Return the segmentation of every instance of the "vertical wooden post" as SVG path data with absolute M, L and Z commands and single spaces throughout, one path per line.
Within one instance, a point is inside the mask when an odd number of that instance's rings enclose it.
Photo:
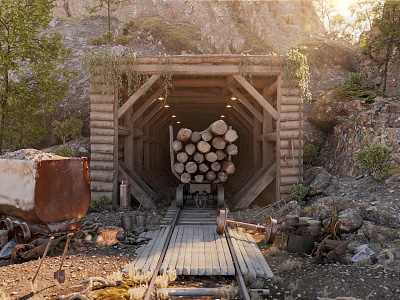
M 131 135 L 127 136 L 125 136 L 124 141 L 124 162 L 129 168 L 133 169 L 134 161 L 133 163 L 134 151 L 133 142 L 134 136 L 133 138 L 134 128 L 132 120 L 133 108 L 134 107 L 130 107 L 124 115 L 124 126 L 125 126 L 131 129 Z
M 144 175 L 143 174 L 143 136 L 141 136 L 134 139 L 134 171 L 140 176 Z M 142 131 L 143 131 L 142 121 L 143 117 L 144 116 L 140 116 L 135 123 L 135 128 L 137 128 Z
M 276 109 L 278 113 L 278 118 L 276 121 L 276 201 L 282 200 L 280 198 L 280 188 L 281 182 L 280 177 L 281 179 L 280 172 L 280 140 L 281 142 L 280 135 L 280 130 L 281 132 L 280 125 L 281 109 L 282 87 L 282 74 L 279 74 L 277 80 L 277 94 L 276 105 Z
M 112 199 L 113 207 L 115 210 L 118 206 L 118 196 L 119 192 L 118 179 L 118 114 L 118 93 L 116 85 L 114 88 L 114 143 L 113 148 L 114 148 L 113 152 L 114 160 L 113 169 L 114 167 L 113 182 L 113 188 Z

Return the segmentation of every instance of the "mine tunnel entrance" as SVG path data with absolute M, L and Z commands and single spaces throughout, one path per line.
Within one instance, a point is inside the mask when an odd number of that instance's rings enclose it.
M 133 172 L 132 176 L 157 191 L 166 186 L 177 187 L 180 182 L 171 172 L 169 125 L 176 134 L 180 128 L 188 128 L 194 131 L 202 131 L 208 128 L 214 121 L 222 119 L 237 132 L 239 137 L 235 142 L 238 148 L 238 154 L 231 158 L 237 171 L 224 183 L 226 201 L 234 208 L 244 208 L 252 204 L 266 205 L 286 196 L 291 185 L 302 181 L 302 104 L 298 88 L 283 87 L 283 60 L 275 59 L 271 64 L 272 57 L 266 56 L 246 57 L 246 70 L 243 69 L 243 56 L 212 56 L 171 56 L 168 65 L 160 66 L 160 59 L 155 57 L 138 58 L 135 62 L 135 73 L 146 75 L 143 81 L 133 94 L 129 92 L 130 88 L 126 82 L 129 74 L 124 74 L 125 84 L 120 87 L 120 98 L 112 87 L 107 90 L 107 81 L 91 78 L 91 184 L 92 198 L 102 194 L 112 195 L 115 204 L 118 192 L 118 185 L 122 175 L 127 175 L 121 169 L 121 165 Z M 122 59 L 121 65 L 128 69 Z

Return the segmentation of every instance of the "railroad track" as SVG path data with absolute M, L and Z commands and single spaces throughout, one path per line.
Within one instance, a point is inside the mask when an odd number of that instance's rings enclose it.
M 203 225 L 199 228 L 207 228 L 204 232 L 208 233 L 212 230 L 215 236 L 216 220 L 218 210 L 212 205 L 208 204 L 200 210 L 194 201 L 187 201 L 184 208 L 177 207 L 172 204 L 163 222 L 166 229 L 162 235 L 165 239 L 161 249 L 161 245 L 157 246 L 161 251 L 159 256 L 145 295 L 143 299 L 147 300 L 151 299 L 155 299 L 156 290 L 155 283 L 157 275 L 163 271 L 163 264 L 166 260 L 170 261 L 173 254 L 167 252 L 170 244 L 176 242 L 177 236 L 178 228 L 182 229 L 192 225 Z M 226 257 L 227 261 L 231 260 L 233 266 L 231 274 L 236 276 L 239 298 L 245 300 L 250 299 L 243 277 L 242 271 L 240 267 L 240 258 L 233 244 L 237 242 L 233 236 L 229 232 L 229 230 L 224 230 L 224 238 L 218 237 L 221 241 L 220 242 L 225 239 L 230 258 Z M 214 296 L 218 298 L 221 288 L 187 288 L 175 289 L 163 289 L 164 294 L 166 293 L 170 296 L 194 297 L 197 296 Z M 195 254 L 186 252 L 187 257 Z M 206 233 L 200 237 L 206 238 Z M 193 245 L 192 250 L 196 248 Z M 167 234 L 166 239 L 164 234 Z

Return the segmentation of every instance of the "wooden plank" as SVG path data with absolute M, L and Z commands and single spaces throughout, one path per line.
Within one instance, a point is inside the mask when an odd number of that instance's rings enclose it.
M 231 256 L 228 244 L 225 237 L 221 235 L 221 237 L 220 239 L 222 243 L 223 249 L 224 252 L 227 265 L 227 275 L 233 276 L 234 274 L 235 276 L 235 268 L 233 262 L 232 256 Z
M 233 247 L 236 254 L 239 266 L 242 273 L 243 274 L 249 273 L 248 272 L 249 270 L 248 269 L 245 261 L 240 247 L 239 247 L 237 238 L 234 235 L 233 229 L 228 227 L 227 226 L 227 230 L 229 235 L 232 242 Z
M 263 272 L 263 278 L 268 279 L 273 277 L 273 273 L 260 250 L 250 234 L 248 233 L 242 232 L 243 240 L 246 240 L 251 248 L 257 260 L 256 264 L 258 265 L 262 268 Z
M 250 205 L 261 192 L 275 179 L 276 175 L 276 163 L 272 164 L 269 164 L 260 169 L 247 183 L 233 198 L 234 204 L 236 202 L 235 209 L 246 208 Z
M 184 256 L 184 254 L 182 246 L 182 242 L 184 227 L 180 226 L 176 226 L 175 229 L 177 232 L 176 238 L 170 260 L 166 269 L 172 270 L 176 270 L 177 274 L 181 276 L 181 270 L 178 270 L 178 259 L 183 256 Z
M 217 246 L 216 242 L 219 237 L 216 237 L 215 232 L 215 226 L 213 227 L 208 227 L 208 235 L 211 244 L 209 249 L 212 249 L 211 254 L 212 266 L 211 271 L 213 272 L 209 275 L 217 275 L 221 273 L 221 270 L 217 253 L 215 253 Z M 207 269 L 207 273 L 209 273 L 208 271 Z
M 216 254 L 217 254 L 220 267 L 220 271 L 219 275 L 227 275 L 228 273 L 228 269 L 225 256 L 223 249 L 221 238 L 224 238 L 224 236 L 220 235 L 215 231 L 214 230 L 214 235 L 216 239 Z
M 206 248 L 205 236 L 204 232 L 205 226 L 199 226 L 198 236 L 199 242 L 198 262 L 198 275 L 205 275 L 206 271 L 206 252 L 209 252 L 210 249 Z
M 134 269 L 139 271 L 139 269 L 142 275 L 142 271 L 145 265 L 153 247 L 156 242 L 157 238 L 160 233 L 160 230 L 156 230 L 158 231 L 153 231 L 150 237 L 151 239 L 141 251 L 134 263 Z
M 269 104 L 266 100 L 250 83 L 248 83 L 244 77 L 240 75 L 232 75 L 250 94 L 272 117 L 275 120 L 277 120 L 279 115 L 278 114 L 274 107 Z
M 264 277 L 264 271 L 260 264 L 257 257 L 254 252 L 252 245 L 250 244 L 243 231 L 239 230 L 235 230 L 237 236 L 240 241 L 241 242 L 246 253 L 246 263 L 249 269 L 252 269 L 251 273 L 256 274 L 256 277 Z
M 193 226 L 188 226 L 190 227 L 185 228 L 185 230 L 187 233 L 185 240 L 186 244 L 186 246 L 184 262 L 182 273 L 184 275 L 190 275 L 190 268 L 192 260 L 193 236 Z
M 178 227 L 175 227 L 173 233 L 172 233 L 170 242 L 167 250 L 162 264 L 160 268 L 160 274 L 162 274 L 167 270 L 168 270 L 169 265 L 173 256 L 174 252 L 177 252 L 176 245 L 177 238 L 179 229 Z
M 156 249 L 152 256 L 153 257 L 150 264 L 149 269 L 150 272 L 154 272 L 161 256 L 162 250 L 166 241 L 168 235 L 171 229 L 171 226 L 168 226 L 165 228 L 160 229 L 162 232 L 161 240 L 160 237 L 157 242 L 158 243 L 157 247 L 153 247 L 156 248 Z
M 200 248 L 199 250 L 200 245 L 199 234 L 199 226 L 195 226 L 193 227 L 192 244 L 191 262 L 190 267 L 190 275 L 198 275 L 199 273 L 199 256 Z
M 160 75 L 152 75 L 132 96 L 118 109 L 117 118 L 120 119 L 131 106 L 134 105 L 137 100 L 141 97 L 142 97 L 145 92 L 159 79 Z
M 201 275 L 212 275 L 213 273 L 213 268 L 212 270 L 213 265 L 212 262 L 213 260 L 211 251 L 212 247 L 212 237 L 210 234 L 209 230 L 210 226 L 202 226 L 203 232 L 204 250 L 205 248 L 204 257 L 204 263 L 205 261 L 204 269 L 204 273 Z
M 176 271 L 178 275 L 182 275 L 185 273 L 183 273 L 185 262 L 185 260 L 187 253 L 186 254 L 187 249 L 188 231 L 188 227 L 186 226 L 184 226 L 182 232 L 182 236 L 179 253 L 176 266 Z

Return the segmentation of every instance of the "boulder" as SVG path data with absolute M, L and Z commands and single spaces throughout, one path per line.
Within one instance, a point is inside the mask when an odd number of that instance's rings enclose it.
M 310 185 L 309 195 L 315 195 L 323 193 L 323 192 L 330 184 L 330 183 L 332 176 L 329 174 L 318 174 L 315 178 Z
M 339 228 L 341 233 L 350 233 L 354 232 L 358 230 L 362 227 L 363 223 L 363 219 L 362 218 L 354 209 L 350 208 L 344 210 L 339 213 Z

